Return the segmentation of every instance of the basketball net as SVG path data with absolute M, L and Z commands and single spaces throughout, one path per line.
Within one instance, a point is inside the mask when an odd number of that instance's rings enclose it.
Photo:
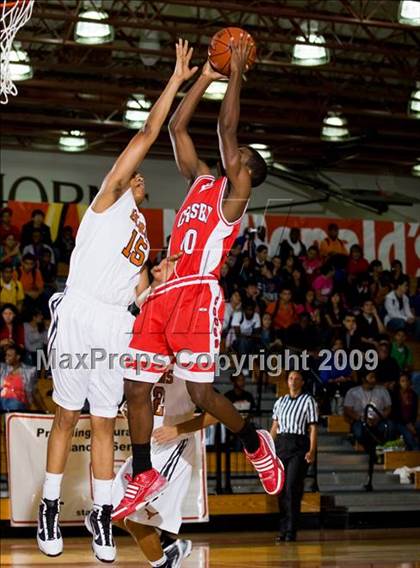
M 9 96 L 16 96 L 17 90 L 11 77 L 10 58 L 14 39 L 18 30 L 31 18 L 34 0 L 22 0 L 6 1 L 2 0 L 0 11 L 0 36 L 1 58 L 0 100 L 0 104 L 7 104 Z

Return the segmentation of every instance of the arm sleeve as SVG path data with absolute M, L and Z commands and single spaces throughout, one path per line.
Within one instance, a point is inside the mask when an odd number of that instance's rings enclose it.
M 279 398 L 274 405 L 273 410 L 272 419 L 278 421 L 279 421 L 279 417 L 278 413 L 280 404 L 281 398 Z
M 316 402 L 314 398 L 313 397 L 309 397 L 308 402 L 308 423 L 310 424 L 317 423 L 318 421 L 318 411 Z

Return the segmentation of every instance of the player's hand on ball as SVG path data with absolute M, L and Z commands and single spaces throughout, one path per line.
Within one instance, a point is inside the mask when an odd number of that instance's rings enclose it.
M 155 266 L 151 271 L 154 278 L 154 284 L 158 285 L 167 281 L 173 274 L 176 261 L 182 256 L 182 252 L 166 258 L 161 261 L 159 265 Z
M 226 76 L 225 76 L 214 69 L 211 64 L 209 60 L 207 60 L 203 67 L 202 71 L 202 75 L 212 80 L 213 81 L 217 80 L 226 79 Z
M 175 78 L 183 82 L 191 78 L 195 74 L 199 67 L 195 66 L 190 69 L 190 62 L 193 52 L 193 48 L 191 47 L 189 48 L 188 40 L 183 40 L 181 37 L 176 45 L 176 63 L 173 75 Z
M 155 442 L 159 444 L 169 443 L 176 439 L 178 435 L 178 431 L 176 426 L 163 426 L 153 430 L 152 437 Z
M 238 45 L 236 45 L 234 39 L 230 40 L 231 58 L 231 73 L 238 72 L 242 74 L 243 73 L 249 70 L 248 61 L 250 52 L 254 44 L 252 39 L 249 35 L 241 34 Z

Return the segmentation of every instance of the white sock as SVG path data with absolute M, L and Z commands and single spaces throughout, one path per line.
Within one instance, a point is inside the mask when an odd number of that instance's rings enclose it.
M 157 568 L 161 567 L 165 564 L 167 560 L 167 557 L 164 553 L 164 556 L 159 560 L 152 562 L 150 562 L 150 564 L 153 568 Z
M 93 478 L 93 496 L 94 504 L 99 506 L 108 505 L 112 504 L 112 488 L 113 480 L 100 480 Z
M 43 498 L 50 500 L 55 500 L 60 498 L 61 488 L 62 478 L 63 480 L 63 474 L 57 474 L 46 472 L 44 481 L 43 490 Z

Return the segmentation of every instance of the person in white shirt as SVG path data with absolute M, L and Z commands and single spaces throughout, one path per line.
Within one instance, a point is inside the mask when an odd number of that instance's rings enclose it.
M 260 335 L 261 327 L 261 320 L 260 316 L 256 311 L 256 304 L 253 300 L 248 300 L 241 311 L 235 312 L 232 321 L 232 327 L 235 333 L 236 338 L 233 344 L 234 349 L 238 354 L 240 356 L 254 353 L 258 347 L 258 339 Z M 246 365 L 243 370 L 245 377 L 250 373 Z
M 420 339 L 420 321 L 412 312 L 407 294 L 408 290 L 408 283 L 405 278 L 401 278 L 397 283 L 395 289 L 386 295 L 384 306 L 386 311 L 384 322 L 388 330 L 395 332 L 401 330 L 406 330 L 407 327 L 412 329 L 416 339 Z

